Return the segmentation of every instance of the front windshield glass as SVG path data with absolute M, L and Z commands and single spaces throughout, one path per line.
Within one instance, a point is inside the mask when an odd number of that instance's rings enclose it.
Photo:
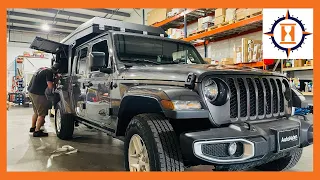
M 117 55 L 120 61 L 128 63 L 138 63 L 138 62 L 154 64 L 204 64 L 204 62 L 199 54 L 193 46 L 191 45 L 163 39 L 156 39 L 145 37 L 128 35 L 116 34 L 114 37 Z

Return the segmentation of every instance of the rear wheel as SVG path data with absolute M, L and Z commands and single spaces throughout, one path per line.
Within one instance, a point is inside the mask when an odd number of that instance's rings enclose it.
M 256 168 L 263 171 L 281 171 L 288 170 L 295 166 L 297 164 L 301 157 L 302 153 L 302 149 L 300 148 L 292 152 L 292 154 L 286 157 L 281 158 L 277 160 L 267 163 L 257 167 Z
M 129 124 L 126 132 L 125 141 L 125 167 L 127 171 L 183 171 L 184 167 L 181 152 L 177 138 L 175 133 L 170 123 L 163 116 L 156 114 L 142 114 L 134 117 Z
M 72 138 L 73 133 L 74 129 L 74 119 L 73 115 L 69 114 L 64 114 L 61 108 L 61 106 L 60 101 L 57 105 L 55 112 L 55 127 L 57 136 L 61 139 L 66 140 Z

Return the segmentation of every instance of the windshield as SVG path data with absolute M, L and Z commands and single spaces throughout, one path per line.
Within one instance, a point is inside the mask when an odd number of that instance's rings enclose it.
M 204 62 L 199 54 L 193 46 L 191 45 L 163 39 L 156 39 L 145 37 L 128 35 L 116 34 L 114 37 L 117 55 L 120 61 L 124 62 L 135 63 L 163 64 L 204 64 Z

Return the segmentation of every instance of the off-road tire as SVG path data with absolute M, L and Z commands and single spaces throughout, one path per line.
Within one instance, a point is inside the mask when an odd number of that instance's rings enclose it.
M 142 139 L 145 144 L 148 153 L 150 166 L 150 171 L 184 171 L 184 166 L 181 152 L 177 138 L 172 126 L 169 122 L 164 116 L 157 114 L 142 114 L 134 117 L 130 122 L 127 128 L 125 138 L 124 144 L 125 168 L 128 172 L 130 169 L 129 167 L 128 154 L 129 145 L 131 137 L 135 134 L 138 134 Z
M 298 148 L 300 149 L 295 150 L 291 155 L 281 158 L 277 160 L 273 161 L 270 162 L 257 167 L 256 168 L 256 169 L 264 171 L 283 171 L 288 170 L 295 166 L 297 164 L 301 157 L 302 153 L 302 148 Z
M 55 122 L 55 127 L 56 133 L 59 138 L 63 140 L 66 140 L 71 139 L 74 131 L 74 116 L 71 114 L 64 114 L 62 108 L 61 110 L 61 106 L 60 102 L 59 102 L 56 107 L 55 112 L 55 118 L 54 116 Z M 57 125 L 57 112 L 60 111 L 61 119 L 61 126 L 60 131 L 58 130 Z

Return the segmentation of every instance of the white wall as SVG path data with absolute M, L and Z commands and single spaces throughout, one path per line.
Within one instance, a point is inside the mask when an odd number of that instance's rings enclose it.
M 233 38 L 228 39 L 220 41 L 209 43 L 207 47 L 208 48 L 208 52 L 207 57 L 208 57 L 214 60 L 220 60 L 223 58 L 233 58 L 233 50 L 234 46 L 238 47 L 241 46 L 241 39 L 243 38 L 247 38 L 257 40 L 262 40 L 262 31 L 257 31 L 259 32 L 256 32 L 240 36 Z
M 50 35 L 48 36 L 44 34 L 32 33 L 28 32 L 12 31 L 10 33 L 10 41 L 8 37 L 7 46 L 7 91 L 11 91 L 12 78 L 14 75 L 14 62 L 17 56 L 21 56 L 24 52 L 28 52 L 32 54 L 34 50 L 29 48 L 30 44 L 36 36 L 41 36 L 39 37 L 47 38 L 54 41 L 61 41 L 64 37 L 65 36 L 57 35 Z M 51 62 L 52 55 L 50 54 L 46 54 L 45 59 L 41 58 L 26 58 L 23 64 L 23 71 L 25 75 L 30 74 L 31 74 L 36 70 L 41 67 L 50 66 Z M 9 31 L 6 36 L 9 37 Z

